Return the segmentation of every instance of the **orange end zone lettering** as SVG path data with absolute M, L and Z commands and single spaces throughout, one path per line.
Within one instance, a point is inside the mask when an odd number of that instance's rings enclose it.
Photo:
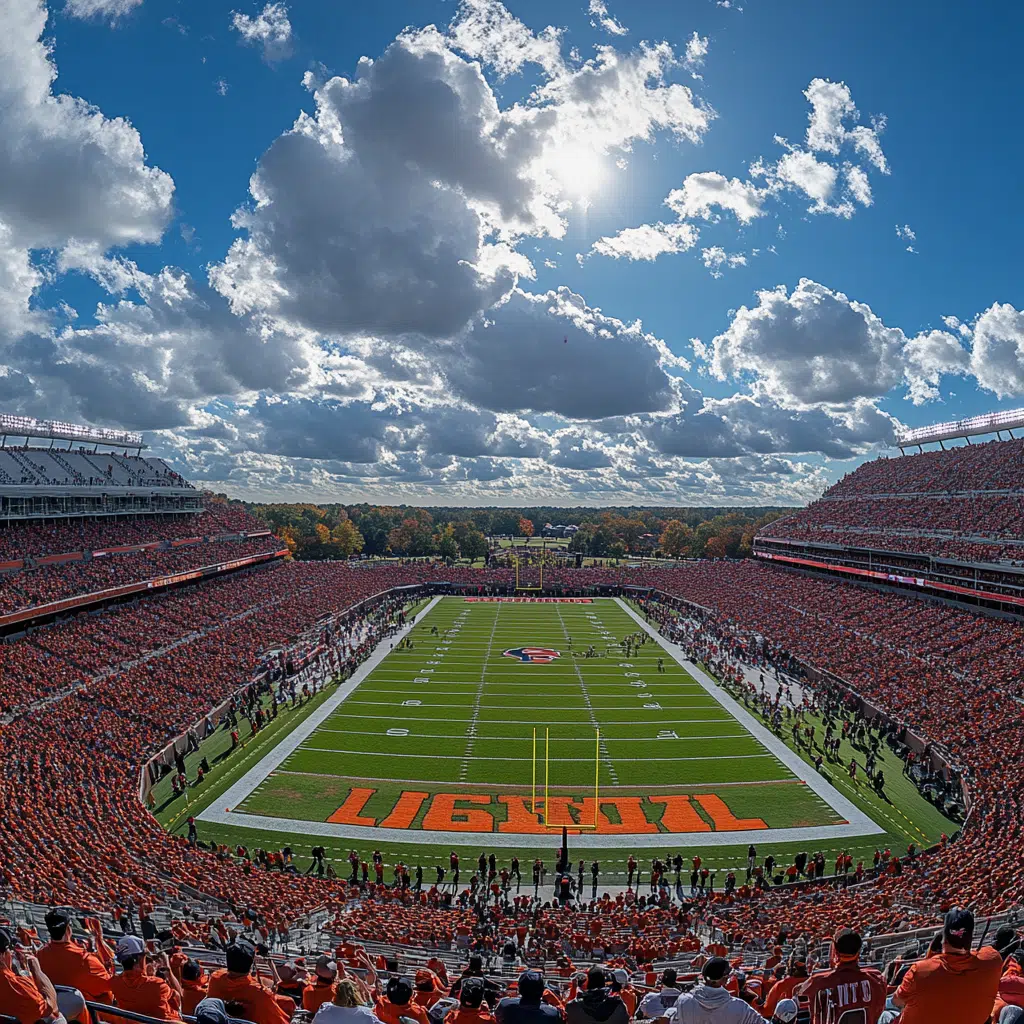
M 689 795 L 670 795 L 666 796 L 653 796 L 648 799 L 653 804 L 664 804 L 665 808 L 661 821 L 669 833 L 703 832 L 711 832 L 711 827 L 700 816 L 691 803 Z
M 723 801 L 716 795 L 712 794 L 702 795 L 698 794 L 694 796 L 714 823 L 715 830 L 719 832 L 730 831 L 746 831 L 763 829 L 767 828 L 767 824 L 760 818 L 750 818 L 740 819 L 735 817 Z
M 527 804 L 527 798 L 516 795 L 500 795 L 497 801 L 507 807 L 507 820 L 498 824 L 498 832 L 521 834 L 544 834 L 549 831 L 540 822 L 537 815 L 533 814 Z
M 632 834 L 655 833 L 659 830 L 656 824 L 647 820 L 642 809 L 642 798 L 637 796 L 618 797 L 604 797 L 600 799 L 601 806 L 610 805 L 615 807 L 621 824 L 612 823 L 602 812 L 599 818 L 598 832 L 613 834 Z M 586 798 L 581 821 L 593 821 L 593 798 Z
M 472 808 L 456 807 L 456 801 L 484 804 L 491 804 L 491 796 L 479 794 L 436 794 L 423 820 L 422 829 L 432 831 L 492 832 L 494 828 L 494 819 L 488 812 Z
M 376 818 L 361 817 L 360 813 L 370 798 L 376 793 L 376 789 L 358 788 L 353 788 L 344 802 L 334 813 L 327 818 L 327 822 L 368 827 L 376 826 Z
M 424 801 L 429 794 L 421 792 L 403 791 L 398 801 L 388 816 L 380 822 L 382 828 L 405 829 L 410 828 Z

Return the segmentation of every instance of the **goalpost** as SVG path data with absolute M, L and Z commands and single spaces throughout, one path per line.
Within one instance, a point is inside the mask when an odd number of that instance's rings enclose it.
M 516 591 L 531 592 L 538 592 L 543 590 L 543 560 L 539 564 L 539 580 L 537 586 L 523 586 L 520 582 L 520 561 L 518 556 L 512 555 L 512 559 L 515 570 L 515 587 Z
M 598 828 L 599 814 L 600 737 L 600 729 L 595 729 L 594 811 L 594 823 L 553 823 L 549 822 L 550 758 L 550 727 L 545 727 L 543 818 L 541 823 L 545 828 L 560 829 L 566 827 L 584 830 L 594 830 Z M 537 728 L 533 727 L 533 734 L 531 802 L 532 814 L 537 815 Z

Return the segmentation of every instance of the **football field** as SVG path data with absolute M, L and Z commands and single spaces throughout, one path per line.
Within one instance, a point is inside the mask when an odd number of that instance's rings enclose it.
M 343 838 L 420 835 L 419 841 L 451 842 L 455 834 L 490 833 L 505 846 L 566 826 L 579 831 L 582 845 L 613 845 L 619 836 L 647 837 L 650 846 L 667 833 L 734 844 L 753 839 L 860 834 L 879 830 L 707 678 L 695 678 L 645 630 L 624 603 L 614 599 L 518 601 L 447 597 L 435 602 L 365 677 L 343 686 L 299 729 L 226 794 L 227 807 L 200 816 L 220 823 Z

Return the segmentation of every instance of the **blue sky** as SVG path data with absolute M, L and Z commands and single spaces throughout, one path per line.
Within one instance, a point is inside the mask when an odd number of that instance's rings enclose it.
M 0 11 L 0 55 L 12 72 L 0 96 L 0 342 L 4 347 L 0 400 L 8 410 L 139 429 L 188 476 L 238 496 L 445 503 L 801 503 L 891 442 L 895 428 L 1024 405 L 1024 346 L 1016 185 L 1024 144 L 1015 128 L 1022 88 L 1013 72 L 1024 13 L 985 2 L 939 17 L 927 3 L 839 5 L 800 2 L 572 3 L 190 3 L 155 0 L 13 0 Z

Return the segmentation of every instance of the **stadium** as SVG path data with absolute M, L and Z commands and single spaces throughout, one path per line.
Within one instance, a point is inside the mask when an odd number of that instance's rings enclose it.
M 397 958 L 407 973 L 431 963 L 456 974 L 470 948 L 488 957 L 495 978 L 526 962 L 566 983 L 592 961 L 624 964 L 642 989 L 667 967 L 696 973 L 711 951 L 735 957 L 751 977 L 814 952 L 851 921 L 871 938 L 873 960 L 884 969 L 915 939 L 926 945 L 949 905 L 967 905 L 991 932 L 1015 922 L 1022 886 L 1016 781 L 1024 594 L 1024 507 L 1020 502 L 1023 415 L 981 419 L 900 438 L 914 453 L 867 462 L 808 507 L 777 519 L 755 537 L 753 558 L 591 565 L 512 554 L 509 566 L 461 567 L 437 559 L 304 562 L 242 505 L 206 494 L 150 456 L 140 435 L 5 415 L 0 460 L 3 519 L 2 856 L 6 912 L 25 934 L 44 935 L 54 907 L 70 907 L 75 930 L 90 917 L 110 936 L 133 930 L 210 960 L 241 934 L 284 956 L 338 951 L 354 971 Z M 923 449 L 963 435 L 975 444 Z
M 0 1024 L 1024 1024 L 1024 320 L 1021 205 L 999 185 L 1019 180 L 1024 5 L 861 2 L 855 8 L 806 0 L 383 0 L 0 0 Z

